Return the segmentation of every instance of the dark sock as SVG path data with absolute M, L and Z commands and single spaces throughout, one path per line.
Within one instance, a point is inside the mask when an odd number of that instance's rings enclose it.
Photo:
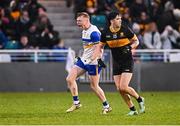
M 104 103 L 103 101 L 103 106 L 107 106 L 108 104 L 108 102 L 106 100 Z
M 142 102 L 142 99 L 139 95 L 138 99 L 136 99 L 138 103 Z
M 79 100 L 78 96 L 73 96 L 73 100 L 76 101 L 78 101 Z
M 131 111 L 136 111 L 135 107 L 133 106 L 131 107 L 130 108 Z

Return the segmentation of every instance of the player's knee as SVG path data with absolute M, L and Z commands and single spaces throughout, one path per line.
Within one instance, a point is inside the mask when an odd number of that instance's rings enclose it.
M 67 76 L 66 81 L 69 86 L 73 81 L 73 79 L 69 77 L 68 78 Z
M 90 85 L 90 86 L 92 90 L 97 90 L 98 88 L 98 86 L 93 84 Z
M 122 92 L 127 92 L 128 87 L 126 86 L 119 86 L 119 91 Z

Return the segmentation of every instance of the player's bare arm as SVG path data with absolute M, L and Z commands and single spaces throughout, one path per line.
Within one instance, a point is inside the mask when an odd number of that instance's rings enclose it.
M 94 52 L 91 58 L 92 61 L 96 59 L 102 58 L 101 57 L 103 53 L 104 43 L 103 45 L 100 41 L 99 43 L 95 45 L 94 44 L 95 48 Z
M 131 40 L 130 38 L 131 44 L 132 45 L 130 45 L 132 49 L 134 49 L 139 45 L 139 41 L 136 35 L 134 35 L 134 36 Z

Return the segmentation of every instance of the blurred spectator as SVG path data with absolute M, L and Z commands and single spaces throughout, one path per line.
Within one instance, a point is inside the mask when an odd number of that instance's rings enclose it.
M 17 31 L 17 33 L 22 34 L 24 32 L 26 32 L 27 33 L 29 28 L 31 24 L 30 18 L 28 12 L 29 11 L 23 10 L 21 14 L 20 18 L 17 23 L 16 27 Z
M 178 29 L 178 23 L 180 20 L 180 10 L 178 9 L 174 9 L 174 6 L 172 2 L 171 1 L 167 1 L 169 2 L 166 2 L 165 6 L 165 10 L 163 14 L 161 15 L 157 21 L 158 28 L 160 33 L 161 33 L 163 32 L 165 27 L 168 25 L 172 26 L 173 28 Z
M 10 22 L 9 18 L 5 16 L 5 12 L 4 8 L 1 8 L 0 6 L 0 30 L 2 30 L 6 35 L 8 32 L 8 30 Z
M 59 39 L 59 42 L 55 45 L 54 45 L 52 49 L 59 50 L 63 49 L 67 49 L 67 47 L 65 47 L 64 42 L 62 39 Z
M 38 11 L 38 17 L 47 16 L 47 15 L 46 11 L 42 8 L 39 8 Z
M 4 47 L 8 41 L 8 40 L 4 33 L 0 30 L 0 49 L 4 48 Z
M 170 26 L 169 25 L 165 27 L 165 29 L 161 35 L 162 40 L 163 44 L 163 49 L 178 49 L 176 48 L 180 49 L 180 42 L 179 41 L 180 37 L 180 33 L 174 29 Z
M 132 27 L 133 21 L 132 23 L 132 18 L 131 18 L 129 10 L 128 9 L 123 13 L 122 18 L 122 20 L 130 27 Z
M 20 10 L 17 3 L 13 3 L 11 7 L 11 10 L 10 15 L 13 21 L 17 21 L 20 17 Z
M 140 32 L 143 36 L 144 33 L 144 31 L 145 33 L 148 28 L 148 24 L 150 23 L 150 20 L 146 12 L 141 12 L 141 16 L 140 17 L 137 21 L 138 25 L 139 23 L 140 28 Z
M 97 14 L 106 14 L 110 11 L 111 11 L 110 7 L 109 6 L 106 1 L 107 0 L 85 0 L 86 2 L 86 12 L 90 14 L 90 15 Z
M 22 34 L 20 38 L 19 49 L 33 49 L 33 47 L 29 45 L 29 42 L 28 35 L 24 33 L 25 34 Z
M 34 24 L 32 24 L 29 29 L 28 31 L 29 39 L 29 45 L 33 46 L 34 48 L 39 49 L 40 33 L 37 31 L 37 26 Z
M 86 0 L 86 13 L 87 11 L 90 15 L 95 14 L 96 14 L 96 12 L 98 9 L 98 1 L 96 0 Z
M 30 17 L 33 22 L 37 19 L 38 15 L 38 9 L 41 8 L 45 11 L 47 10 L 39 3 L 38 2 L 37 0 L 29 0 L 29 4 L 28 2 L 27 6 L 29 14 Z
M 111 9 L 115 9 L 115 4 L 116 0 L 105 0 L 106 4 L 105 5 L 106 11 L 110 12 L 111 11 L 113 10 Z
M 149 26 L 147 32 L 144 33 L 144 43 L 148 49 L 160 49 L 162 45 L 160 35 L 157 29 L 156 23 L 155 22 L 151 22 L 150 24 L 149 22 Z
M 43 16 L 38 18 L 40 19 L 38 20 L 36 25 L 37 27 L 37 29 L 40 34 L 40 40 L 39 47 L 42 49 L 49 49 L 53 47 L 53 45 L 55 45 L 59 36 L 58 37 L 57 31 L 56 33 L 53 29 L 53 27 L 49 19 L 47 18 L 49 17 Z
M 8 4 L 13 0 L 0 0 L 0 7 L 6 8 L 10 5 Z
M 139 44 L 137 48 L 139 49 L 143 49 L 146 48 L 145 44 L 144 43 L 142 34 L 140 34 L 140 26 L 136 23 L 135 22 L 132 26 L 132 29 L 138 38 L 139 42 Z
M 73 0 L 74 4 L 74 9 L 75 17 L 78 12 L 82 12 L 86 11 L 86 0 Z
M 111 9 L 107 3 L 106 0 L 97 0 L 97 7 L 96 14 L 108 14 L 111 10 Z
M 129 7 L 127 7 L 126 2 L 125 0 L 117 0 L 115 3 L 115 7 L 117 8 L 120 13 L 120 14 L 124 15 L 123 14 L 127 13 L 127 10 L 129 13 Z
M 130 12 L 133 19 L 133 21 L 137 21 L 137 20 L 141 15 L 142 11 L 143 12 L 147 13 L 147 9 L 144 3 L 144 0 L 135 0 L 130 7 Z
M 156 22 L 159 17 L 160 17 L 163 12 L 163 8 L 160 0 L 153 0 L 150 4 L 150 8 L 149 6 L 150 10 L 149 13 L 152 20 Z

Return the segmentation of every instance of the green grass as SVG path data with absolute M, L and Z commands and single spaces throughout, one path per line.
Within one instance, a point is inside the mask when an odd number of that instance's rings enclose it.
M 107 115 L 102 115 L 101 113 L 102 107 L 101 103 L 98 99 L 92 92 L 88 93 L 80 93 L 80 99 L 82 104 L 82 108 L 72 113 L 65 113 L 65 110 L 70 106 L 72 102 L 70 93 L 63 92 L 65 93 L 0 93 L 0 125 L 7 124 L 13 124 L 15 125 L 20 124 L 24 125 L 25 124 L 48 124 L 46 125 L 55 124 L 61 124 L 65 125 L 67 124 L 71 125 L 75 124 L 77 125 L 81 124 L 86 125 L 86 124 L 93 125 L 107 125 L 130 124 L 164 124 L 168 125 L 173 124 L 180 124 L 180 92 L 153 92 L 141 93 L 145 98 L 146 108 L 146 112 L 147 113 L 131 117 L 126 116 L 126 113 L 129 111 L 119 94 L 117 92 L 113 93 L 105 93 L 113 109 L 113 111 Z M 134 102 L 138 110 L 138 106 L 135 100 Z

